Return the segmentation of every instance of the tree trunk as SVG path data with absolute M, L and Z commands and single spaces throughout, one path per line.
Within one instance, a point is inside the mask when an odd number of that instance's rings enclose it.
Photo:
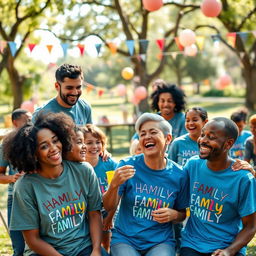
M 250 111 L 255 112 L 256 110 L 256 67 L 254 66 L 253 65 L 250 69 L 248 68 L 243 68 L 242 73 L 246 83 L 246 106 Z
M 8 74 L 11 84 L 12 91 L 13 95 L 13 110 L 20 107 L 21 104 L 23 100 L 23 90 L 22 90 L 24 82 L 24 77 L 20 75 L 14 65 L 14 59 L 11 57 L 9 57 L 7 66 L 7 70 Z

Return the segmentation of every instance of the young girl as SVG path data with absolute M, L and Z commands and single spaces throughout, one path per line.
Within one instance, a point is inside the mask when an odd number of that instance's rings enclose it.
M 194 107 L 192 108 L 187 110 L 185 114 L 185 127 L 188 133 L 175 139 L 171 144 L 168 153 L 168 157 L 175 162 L 183 166 L 184 166 L 187 160 L 191 157 L 199 154 L 199 148 L 197 142 L 197 140 L 200 135 L 202 127 L 203 127 L 208 120 L 208 115 L 206 110 L 200 107 Z
M 245 151 L 245 141 L 252 135 L 250 131 L 243 130 L 246 125 L 246 123 L 248 112 L 248 110 L 244 108 L 241 109 L 235 112 L 231 115 L 231 120 L 235 122 L 238 127 L 239 131 L 239 135 L 237 139 L 232 147 L 230 151 L 230 156 L 234 159 L 244 159 Z
M 11 230 L 21 230 L 29 248 L 24 255 L 45 255 L 58 256 L 62 255 L 79 256 L 101 256 L 101 250 L 100 246 L 102 229 L 100 209 L 101 211 L 101 195 L 98 184 L 97 178 L 91 166 L 85 163 L 66 161 L 62 159 L 62 155 L 71 150 L 72 142 L 71 137 L 74 127 L 73 120 L 68 116 L 63 113 L 48 113 L 47 116 L 39 115 L 34 125 L 29 124 L 11 134 L 4 142 L 4 155 L 11 164 L 20 171 L 23 170 L 26 174 L 17 181 L 14 192 L 13 211 L 11 219 Z
M 104 151 L 106 147 L 106 143 L 107 139 L 104 133 L 96 126 L 91 124 L 87 124 L 83 129 L 85 145 L 86 145 L 86 161 L 90 163 L 93 167 L 98 178 L 100 187 L 102 194 L 106 192 L 108 188 L 108 185 L 106 172 L 111 171 L 115 171 L 117 164 L 112 158 L 108 158 L 107 161 L 103 161 L 100 155 Z M 103 210 L 102 214 L 103 214 L 103 231 L 102 245 L 105 249 L 108 253 L 110 249 L 110 243 L 111 233 L 110 231 L 113 227 L 113 219 L 115 212 L 115 210 L 107 212 Z

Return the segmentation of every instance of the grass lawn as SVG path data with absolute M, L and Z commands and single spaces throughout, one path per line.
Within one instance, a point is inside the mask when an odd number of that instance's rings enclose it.
M 96 123 L 101 116 L 106 115 L 111 123 L 121 123 L 123 119 L 122 112 L 121 110 L 125 105 L 128 111 L 128 121 L 132 122 L 133 105 L 126 103 L 124 105 L 124 99 L 116 96 L 109 97 L 109 95 L 104 95 L 100 98 L 95 94 L 91 93 L 83 96 L 92 104 L 94 122 Z M 204 98 L 194 97 L 188 97 L 188 103 L 189 107 L 196 106 L 201 106 L 206 108 L 209 114 L 209 118 L 217 116 L 222 116 L 229 117 L 233 111 L 242 106 L 243 100 L 241 99 Z M 113 149 L 112 156 L 118 160 L 128 155 L 129 150 L 128 129 L 117 127 L 112 130 L 113 142 Z M 8 235 L 0 219 L 0 256 L 11 255 L 12 252 Z M 3 185 L 0 185 L 0 209 L 2 213 L 6 213 L 6 194 L 7 186 Z M 254 256 L 256 255 L 256 235 L 249 245 L 247 255 Z M 10 107 L 0 105 L 0 127 L 3 127 L 3 114 L 6 114 L 10 112 Z

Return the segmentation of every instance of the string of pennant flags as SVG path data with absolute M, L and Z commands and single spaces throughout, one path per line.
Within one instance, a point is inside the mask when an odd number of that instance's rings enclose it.
M 247 41 L 249 35 L 252 34 L 256 39 L 256 30 L 252 31 L 244 32 L 231 32 L 226 34 L 226 39 L 228 44 L 235 48 L 237 35 L 239 35 L 241 39 L 245 42 Z M 179 41 L 179 37 L 175 37 L 174 39 L 179 51 L 171 52 L 164 52 L 165 43 L 165 39 L 160 39 L 154 40 L 163 55 L 170 55 L 174 57 L 176 56 L 184 50 L 184 48 Z M 17 44 L 12 41 L 6 41 L 0 40 L 0 53 L 3 54 L 4 50 L 8 46 L 11 52 L 12 56 L 15 56 L 17 49 Z M 143 40 L 138 40 L 143 52 L 137 56 L 145 61 L 147 49 L 151 41 L 146 39 L 141 39 Z M 134 56 L 135 50 L 135 46 L 136 40 L 126 40 L 125 42 L 129 52 L 130 56 Z M 208 36 L 196 36 L 196 43 L 200 51 L 202 51 L 204 47 L 205 40 Z M 111 53 L 113 54 L 117 53 L 118 45 L 113 42 L 108 42 L 107 45 Z M 67 43 L 60 43 L 63 52 L 63 56 L 66 57 L 68 50 L 71 46 L 71 45 Z M 82 57 L 85 53 L 86 45 L 79 42 L 76 46 L 79 50 Z M 220 34 L 216 34 L 210 36 L 214 43 L 220 41 L 221 36 Z M 98 55 L 99 56 L 101 52 L 103 44 L 98 43 L 94 45 Z M 31 54 L 37 45 L 41 44 L 28 43 L 27 46 Z M 50 55 L 56 45 L 50 44 L 45 45 Z

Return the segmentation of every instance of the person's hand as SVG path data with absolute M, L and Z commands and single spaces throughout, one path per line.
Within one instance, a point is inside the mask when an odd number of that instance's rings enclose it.
M 217 250 L 213 252 L 211 256 L 232 256 L 232 254 L 226 249 L 217 249 Z
M 126 181 L 134 176 L 135 172 L 134 166 L 130 165 L 125 165 L 115 170 L 114 176 L 110 184 L 110 186 L 118 187 Z
M 252 166 L 246 161 L 238 159 L 236 159 L 236 161 L 231 167 L 233 171 L 238 171 L 242 169 L 247 170 L 251 172 L 256 179 L 256 173 Z
M 103 231 L 105 231 L 109 230 L 113 228 L 113 223 L 112 219 L 114 218 L 108 218 L 108 215 L 107 217 L 103 219 Z
M 106 150 L 102 151 L 104 152 L 101 152 L 100 156 L 101 156 L 103 161 L 107 161 L 108 159 L 112 157 L 112 154 L 110 153 Z
M 11 175 L 11 182 L 14 183 L 21 177 L 26 173 L 22 172 L 21 173 L 17 173 L 13 175 Z
M 92 254 L 91 252 L 90 256 L 101 256 L 102 254 L 101 253 L 101 249 L 93 249 Z
M 176 219 L 177 217 L 177 211 L 173 209 L 167 208 L 159 208 L 159 209 L 152 211 L 151 215 L 153 216 L 153 220 L 158 222 L 159 223 L 164 223 L 169 222 Z

